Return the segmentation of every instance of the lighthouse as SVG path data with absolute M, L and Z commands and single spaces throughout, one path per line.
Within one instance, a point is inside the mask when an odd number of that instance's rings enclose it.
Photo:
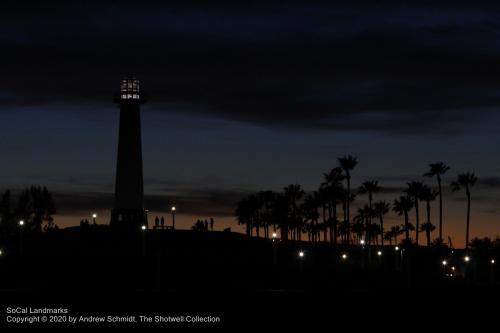
M 143 171 L 140 114 L 140 105 L 146 102 L 140 92 L 140 81 L 129 76 L 121 81 L 120 90 L 115 99 L 115 103 L 119 104 L 120 108 L 119 133 L 115 185 L 114 207 L 111 213 L 111 219 L 110 224 L 112 228 L 127 230 L 139 230 L 143 225 L 147 225 L 147 217 L 143 205 L 143 198 L 144 194 L 143 185 Z

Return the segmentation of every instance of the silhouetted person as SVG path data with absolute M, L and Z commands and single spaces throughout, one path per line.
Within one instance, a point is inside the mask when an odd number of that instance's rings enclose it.
M 155 228 L 158 228 L 159 226 L 160 221 L 159 223 L 159 218 L 160 217 L 156 216 L 154 222 L 155 220 Z
M 161 216 L 161 222 L 160 220 L 161 228 L 164 228 L 165 221 L 163 216 Z
M 204 222 L 204 230 L 207 231 L 208 231 L 208 222 L 206 219 Z
M 80 228 L 84 227 L 84 221 L 83 218 L 80 222 Z
M 213 231 L 214 223 L 214 219 L 212 218 L 210 218 L 210 230 Z

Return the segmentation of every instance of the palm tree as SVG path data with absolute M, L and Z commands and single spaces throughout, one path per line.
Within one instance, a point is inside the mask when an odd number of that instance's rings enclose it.
M 431 245 L 431 233 L 434 229 L 435 231 L 435 227 L 431 222 L 431 207 L 430 202 L 434 200 L 435 200 L 436 197 L 438 193 L 426 185 L 422 188 L 420 199 L 425 201 L 426 203 L 426 207 L 427 219 L 426 223 L 422 224 L 421 226 L 421 230 L 419 231 L 425 231 L 426 235 L 427 245 L 429 248 Z
M 429 177 L 436 177 L 438 185 L 439 203 L 439 240 L 443 241 L 442 235 L 443 231 L 443 206 L 442 193 L 441 176 L 445 174 L 445 173 L 451 168 L 442 162 L 435 163 L 429 164 L 429 168 L 430 168 L 428 172 L 423 175 Z
M 410 196 L 413 200 L 413 203 L 415 208 L 416 224 L 416 236 L 415 241 L 417 248 L 419 244 L 419 202 L 421 195 L 422 190 L 424 186 L 425 185 L 421 182 L 417 181 L 412 181 L 408 183 L 407 184 L 407 188 L 405 191 L 409 197 Z
M 275 197 L 275 193 L 271 191 L 261 191 L 257 193 L 257 198 L 259 202 L 259 208 L 260 212 L 259 213 L 260 221 L 263 225 L 264 229 L 264 235 L 267 240 L 269 237 L 269 227 L 272 223 L 271 212 L 271 208 L 273 204 Z
M 383 220 L 384 215 L 388 213 L 390 208 L 390 204 L 385 201 L 379 201 L 374 203 L 374 215 L 379 217 L 381 234 L 382 234 L 381 241 L 381 245 L 383 248 L 384 244 L 384 218 Z
M 350 203 L 351 195 L 350 191 L 351 187 L 351 171 L 355 168 L 358 163 L 357 158 L 350 155 L 346 155 L 337 159 L 345 174 L 346 182 L 346 198 L 345 202 L 346 208 L 344 219 L 348 224 L 350 221 Z M 350 240 L 349 228 L 347 231 L 347 244 Z
M 405 237 L 406 244 L 410 244 L 410 238 L 409 233 L 410 229 L 409 218 L 409 212 L 413 207 L 413 202 L 411 197 L 407 196 L 402 196 L 398 199 L 394 200 L 393 207 L 393 211 L 397 213 L 399 216 L 404 215 L 405 221 L 404 225 Z
M 467 198 L 467 208 L 466 229 L 465 248 L 468 249 L 469 245 L 469 238 L 470 216 L 471 194 L 470 189 L 474 186 L 478 179 L 473 172 L 467 172 L 458 175 L 456 181 L 452 182 L 451 186 L 453 192 L 458 191 L 463 188 L 465 190 Z
M 302 198 L 305 192 L 300 185 L 296 184 L 291 184 L 284 188 L 284 196 L 288 204 L 288 222 L 286 225 L 286 233 L 288 232 L 288 228 L 291 228 L 292 234 L 294 240 L 298 238 L 300 239 L 302 227 L 302 219 L 300 215 L 299 202 Z
M 330 240 L 333 244 L 337 244 L 338 230 L 337 206 L 342 200 L 345 196 L 345 191 L 342 185 L 342 182 L 345 178 L 340 167 L 337 167 L 332 169 L 329 173 L 323 175 L 325 180 L 322 184 L 324 198 L 327 204 L 328 210 L 328 220 L 330 228 Z
M 304 217 L 306 224 L 308 221 L 308 229 L 309 239 L 313 241 L 315 240 L 315 231 L 317 224 L 318 226 L 319 214 L 318 208 L 319 204 L 319 197 L 318 192 L 313 192 L 305 197 L 304 201 L 301 207 Z
M 371 219 L 373 211 L 372 206 L 373 197 L 373 193 L 379 192 L 381 188 L 378 185 L 378 181 L 365 181 L 367 182 L 363 182 L 358 191 L 358 193 L 363 194 L 367 194 L 368 196 L 368 200 L 369 204 L 368 206 L 370 213 L 368 216 L 367 224 L 371 226 Z

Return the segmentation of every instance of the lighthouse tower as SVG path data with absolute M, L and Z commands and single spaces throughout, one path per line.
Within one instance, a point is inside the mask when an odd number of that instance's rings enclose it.
M 111 227 L 119 229 L 140 230 L 141 225 L 147 225 L 147 217 L 143 205 L 143 180 L 140 107 L 145 101 L 140 92 L 139 80 L 130 77 L 122 80 L 119 94 L 115 97 L 115 102 L 120 105 L 119 138 L 116 170 L 115 189 L 114 207 L 111 213 L 111 219 L 110 223 Z

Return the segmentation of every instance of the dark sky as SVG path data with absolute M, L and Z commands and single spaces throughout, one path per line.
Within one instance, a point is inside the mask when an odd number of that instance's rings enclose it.
M 61 212 L 71 217 L 95 208 L 107 211 L 113 189 L 117 136 L 118 112 L 111 100 L 123 76 L 133 75 L 140 79 L 150 103 L 144 107 L 142 116 L 146 194 L 153 210 L 162 211 L 164 202 L 181 202 L 191 215 L 231 215 L 234 199 L 249 191 L 266 188 L 277 189 L 297 181 L 310 191 L 321 181 L 321 174 L 334 166 L 336 157 L 349 153 L 359 156 L 360 164 L 354 175 L 355 184 L 372 177 L 387 187 L 400 190 L 407 180 L 420 179 L 428 163 L 443 160 L 452 166 L 447 182 L 459 172 L 473 169 L 482 180 L 476 190 L 477 233 L 497 233 L 500 172 L 497 147 L 500 142 L 498 106 L 500 102 L 500 8 L 481 2 L 444 7 L 428 2 L 383 2 L 379 5 L 296 1 L 291 3 L 221 4 L 186 3 L 159 5 L 153 2 L 87 1 L 81 4 L 52 4 L 48 2 L 5 2 L 0 13 L 0 115 L 1 187 L 19 188 L 33 183 L 47 185 L 58 194 Z M 460 211 L 460 195 L 449 196 Z M 461 214 L 456 224 L 461 226 Z

